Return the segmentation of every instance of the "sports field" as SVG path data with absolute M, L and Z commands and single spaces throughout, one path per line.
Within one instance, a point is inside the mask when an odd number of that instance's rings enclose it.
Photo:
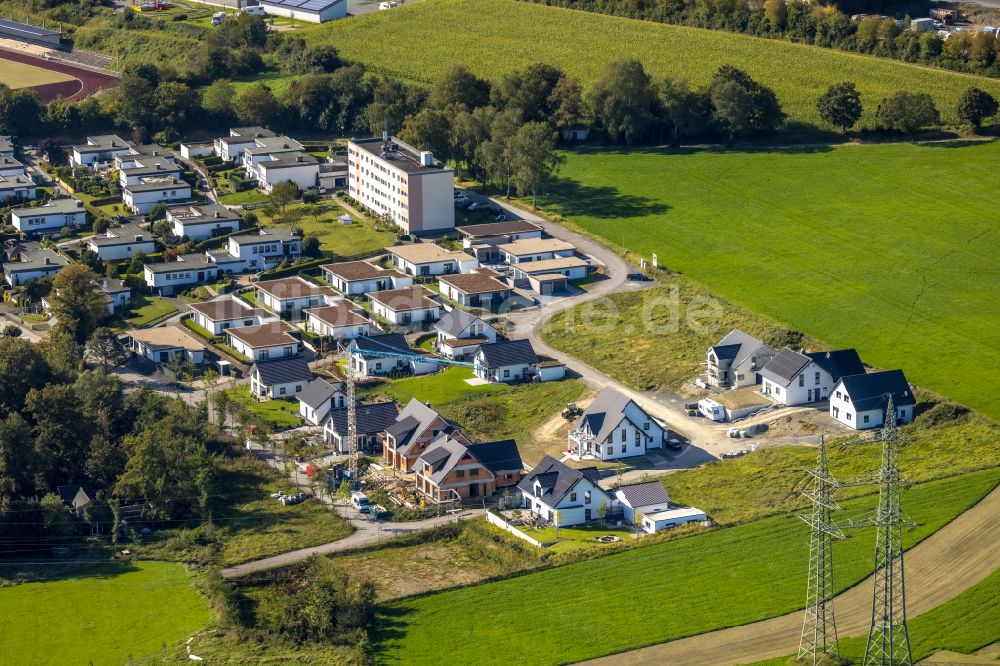
M 525 663 L 536 664 L 569 663 L 783 614 L 802 606 L 808 556 L 807 527 L 794 516 L 780 516 L 493 583 L 430 595 L 389 605 L 380 647 L 379 663 Z M 994 488 L 999 477 L 994 469 L 912 487 L 903 497 L 904 510 L 921 526 L 903 536 L 908 546 L 934 533 Z M 842 589 L 870 575 L 874 543 L 872 533 L 863 533 L 835 545 L 836 586 Z M 844 502 L 844 516 L 857 515 L 874 506 L 875 497 Z M 483 650 L 481 646 L 502 644 L 504 650 Z
M 0 57 L 0 83 L 14 89 L 71 81 L 74 77 L 67 74 L 48 70 L 10 60 Z
M 210 621 L 208 605 L 195 590 L 181 564 L 160 562 L 137 562 L 128 564 L 107 564 L 69 578 L 47 582 L 27 583 L 0 590 L 0 663 L 22 666 L 46 666 L 50 664 L 92 664 L 99 666 L 125 663 L 130 656 L 143 657 L 184 639 Z
M 424 0 L 419 3 L 302 30 L 299 34 L 311 41 L 331 42 L 345 58 L 360 61 L 375 71 L 392 73 L 414 81 L 432 81 L 453 64 L 465 64 L 484 77 L 495 78 L 539 60 L 557 65 L 588 83 L 597 77 L 609 61 L 634 57 L 641 59 L 651 73 L 687 79 L 694 85 L 704 85 L 721 64 L 735 64 L 775 90 L 791 120 L 819 123 L 814 101 L 832 82 L 855 81 L 867 107 L 863 124 L 872 124 L 876 104 L 894 90 L 928 91 L 935 99 L 945 121 L 955 121 L 954 106 L 960 91 L 975 84 L 1000 97 L 1000 81 L 783 41 L 627 19 L 510 0 Z
M 866 362 L 881 368 L 903 368 L 909 380 L 1000 419 L 1000 353 L 1000 231 L 997 227 L 1000 193 L 995 177 L 1000 168 L 1000 143 L 963 146 L 895 144 L 741 152 L 585 151 L 568 154 L 552 196 L 541 205 L 559 212 L 588 231 L 645 256 L 656 253 L 661 263 L 706 285 L 715 294 L 838 347 L 856 346 Z

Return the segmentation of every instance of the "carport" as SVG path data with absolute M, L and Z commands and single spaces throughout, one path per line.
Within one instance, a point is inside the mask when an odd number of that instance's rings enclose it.
M 556 293 L 568 291 L 567 276 L 557 273 L 548 273 L 537 275 L 529 275 L 528 278 L 531 289 L 543 296 L 552 295 Z

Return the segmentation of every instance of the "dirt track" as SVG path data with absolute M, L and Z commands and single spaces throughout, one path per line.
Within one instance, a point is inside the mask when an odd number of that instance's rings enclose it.
M 44 85 L 33 88 L 39 95 L 42 102 L 46 103 L 60 96 L 72 101 L 83 99 L 102 90 L 117 85 L 118 81 L 116 77 L 77 67 L 64 63 L 53 61 L 0 47 L 0 61 L 8 60 L 66 74 L 75 77 L 75 81 Z
M 982 580 L 1000 567 L 1000 488 L 996 488 L 975 506 L 907 552 L 905 559 L 907 590 L 907 613 L 910 618 L 940 605 Z M 738 663 L 748 663 L 793 654 L 797 648 L 802 616 L 797 612 L 761 622 L 725 629 L 599 659 L 586 663 L 607 665 L 664 664 L 691 666 L 728 666 Z M 872 582 L 870 578 L 835 598 L 835 608 L 838 631 L 842 637 L 866 634 L 870 622 Z

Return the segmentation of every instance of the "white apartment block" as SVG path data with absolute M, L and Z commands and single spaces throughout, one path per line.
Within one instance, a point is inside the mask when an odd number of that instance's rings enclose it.
M 349 194 L 363 205 L 379 214 L 388 214 L 395 223 L 408 233 L 450 230 L 455 227 L 454 176 L 452 169 L 434 158 L 431 152 L 419 150 L 395 138 L 385 135 L 381 138 L 350 141 L 348 145 Z

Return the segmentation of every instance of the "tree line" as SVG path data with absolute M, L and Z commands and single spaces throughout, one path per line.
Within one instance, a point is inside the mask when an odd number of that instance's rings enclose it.
M 777 38 L 846 51 L 873 55 L 989 76 L 1000 76 L 1000 44 L 994 34 L 986 32 L 952 33 L 946 41 L 935 31 L 917 32 L 905 30 L 895 19 L 871 16 L 855 21 L 834 5 L 796 0 L 767 0 L 749 3 L 724 0 L 713 2 L 642 0 L 532 0 L 542 4 L 665 23 L 736 32 L 763 37 Z

